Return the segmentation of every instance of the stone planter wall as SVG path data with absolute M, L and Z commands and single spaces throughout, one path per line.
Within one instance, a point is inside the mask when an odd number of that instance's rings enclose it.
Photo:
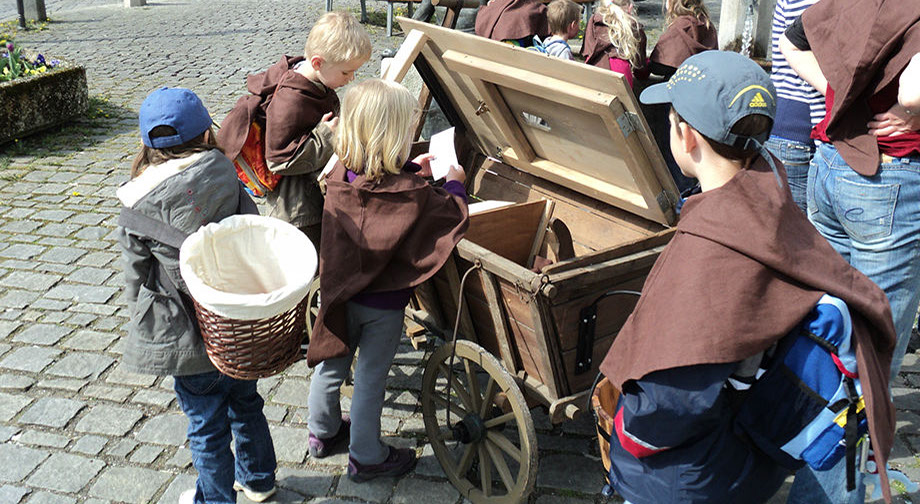
M 44 74 L 17 79 L 9 82 L 0 83 L 0 145 L 11 141 L 63 123 L 84 113 L 88 106 L 88 93 L 85 69 L 81 66 L 77 66 L 62 62 L 58 67 Z

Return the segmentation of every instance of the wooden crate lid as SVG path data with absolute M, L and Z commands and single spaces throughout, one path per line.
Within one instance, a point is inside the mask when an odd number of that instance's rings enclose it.
M 678 192 L 631 89 L 622 75 L 576 62 L 566 61 L 484 38 L 400 17 L 399 23 L 408 35 L 385 77 L 400 80 L 413 62 L 448 118 L 484 153 L 518 169 L 559 184 L 647 219 L 666 225 L 674 225 Z

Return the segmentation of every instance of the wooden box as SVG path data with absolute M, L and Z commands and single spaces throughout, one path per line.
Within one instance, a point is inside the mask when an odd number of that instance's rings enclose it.
M 470 200 L 502 200 L 512 204 L 474 214 L 466 238 L 458 245 L 455 257 L 431 280 L 417 290 L 418 316 L 451 336 L 461 294 L 464 298 L 458 333 L 494 354 L 518 381 L 529 399 L 548 405 L 554 422 L 578 413 L 597 374 L 598 366 L 636 302 L 636 296 L 603 294 L 617 290 L 639 291 L 649 270 L 671 235 L 678 193 L 630 87 L 622 75 L 436 26 L 399 18 L 407 37 L 385 77 L 400 80 L 412 63 L 457 132 L 458 155 L 467 172 Z M 598 305 L 592 331 L 584 331 L 583 309 Z M 555 262 L 538 270 L 539 257 L 550 258 Z M 472 270 L 460 295 L 460 280 L 472 266 Z

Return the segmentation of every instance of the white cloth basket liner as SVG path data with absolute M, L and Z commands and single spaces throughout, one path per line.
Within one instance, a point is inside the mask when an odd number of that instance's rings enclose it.
M 253 320 L 269 318 L 294 308 L 307 294 L 318 265 L 317 253 L 311 241 L 294 226 L 275 218 L 253 215 L 233 215 L 217 223 L 208 224 L 189 236 L 183 243 L 180 250 L 180 272 L 192 297 L 201 305 L 218 315 L 232 319 Z

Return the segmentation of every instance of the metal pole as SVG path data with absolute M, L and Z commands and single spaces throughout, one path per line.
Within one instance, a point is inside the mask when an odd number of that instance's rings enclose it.
M 19 24 L 22 29 L 26 28 L 26 23 L 24 7 L 24 0 L 17 0 L 17 7 L 19 15 Z

